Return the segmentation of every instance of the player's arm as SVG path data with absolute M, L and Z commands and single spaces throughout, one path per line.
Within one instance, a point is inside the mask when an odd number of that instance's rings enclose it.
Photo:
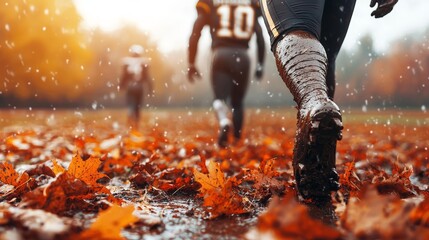
M 209 9 L 207 4 L 201 1 L 200 0 L 197 4 L 198 17 L 195 21 L 189 41 L 188 52 L 188 62 L 189 66 L 188 71 L 188 77 L 189 81 L 193 82 L 194 78 L 200 78 L 200 75 L 198 71 L 195 66 L 195 61 L 198 48 L 198 44 L 201 34 L 201 32 L 205 25 L 208 24 L 208 13 Z
M 189 46 L 188 50 L 189 56 L 189 60 L 188 58 L 189 65 L 194 65 L 198 48 L 198 43 L 201 36 L 201 32 L 207 22 L 205 14 L 200 14 L 199 12 L 197 19 L 195 20 L 193 28 L 192 33 L 189 40 Z
M 263 69 L 265 57 L 265 40 L 263 34 L 263 32 L 258 20 L 256 20 L 255 23 L 255 32 L 257 44 L 257 56 L 258 62 L 257 62 L 255 75 L 257 79 L 261 79 L 263 74 Z
M 399 0 L 371 0 L 370 5 L 371 8 L 375 6 L 377 3 L 377 8 L 371 14 L 371 16 L 373 16 L 376 18 L 380 18 L 386 15 L 392 11 L 393 9 L 393 8 L 398 1 Z

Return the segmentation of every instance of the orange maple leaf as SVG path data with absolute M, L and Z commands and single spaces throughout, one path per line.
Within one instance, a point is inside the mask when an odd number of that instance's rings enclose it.
M 73 176 L 83 181 L 89 185 L 92 186 L 97 186 L 99 185 L 96 181 L 101 178 L 106 177 L 106 175 L 97 171 L 101 163 L 102 162 L 98 159 L 100 158 L 91 157 L 88 159 L 84 161 L 80 156 L 81 155 L 76 154 L 73 158 L 68 168 L 67 172 Z
M 80 234 L 79 239 L 124 239 L 121 235 L 121 230 L 125 227 L 139 220 L 133 215 L 134 207 L 131 205 L 123 207 L 117 205 L 113 205 L 107 210 L 100 213 L 95 221 L 88 230 L 85 231 Z
M 214 161 L 210 161 L 209 164 L 208 169 L 208 173 L 207 175 L 199 172 L 198 170 L 194 169 L 193 173 L 194 173 L 195 180 L 201 184 L 201 186 L 200 190 L 202 194 L 206 194 L 205 193 L 214 189 L 220 189 L 224 187 L 225 185 L 225 178 L 222 171 L 221 170 L 219 164 L 215 163 Z
M 59 174 L 64 172 L 70 175 L 75 178 L 79 179 L 98 192 L 104 193 L 109 195 L 108 198 L 109 202 L 120 204 L 121 200 L 117 199 L 111 195 L 111 192 L 104 186 L 98 183 L 97 184 L 97 180 L 104 177 L 108 176 L 104 174 L 97 171 L 101 163 L 100 158 L 90 157 L 86 160 L 82 159 L 78 153 L 73 158 L 67 170 L 66 170 L 55 161 L 57 160 L 52 160 L 53 164 L 53 170 L 55 174 Z
M 208 174 L 203 174 L 194 169 L 194 176 L 195 180 L 201 184 L 200 192 L 200 196 L 204 197 L 204 202 L 203 206 L 207 207 L 208 210 L 211 214 L 211 219 L 221 215 L 226 214 L 239 214 L 248 212 L 243 205 L 243 198 L 239 195 L 233 191 L 233 180 L 231 179 L 226 180 L 223 173 L 220 168 L 219 164 L 215 163 L 214 161 L 210 161 L 208 167 Z
M 4 163 L 0 163 L 0 181 L 6 184 L 12 185 L 17 188 L 26 183 L 29 179 L 29 175 L 26 173 L 21 174 L 21 175 L 17 172 L 15 170 L 12 164 L 6 162 Z

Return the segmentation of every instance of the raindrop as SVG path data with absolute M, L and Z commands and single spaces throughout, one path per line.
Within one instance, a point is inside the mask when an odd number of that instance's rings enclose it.
M 56 124 L 56 122 L 55 117 L 52 113 L 47 119 L 46 121 L 47 125 L 52 126 Z
M 9 24 L 5 24 L 5 29 L 6 31 L 10 31 L 10 28 Z
M 83 114 L 81 112 L 77 111 L 76 112 L 75 110 L 74 115 L 78 117 L 83 117 Z
M 186 157 L 186 149 L 185 148 L 181 148 L 178 153 L 178 156 L 182 158 Z

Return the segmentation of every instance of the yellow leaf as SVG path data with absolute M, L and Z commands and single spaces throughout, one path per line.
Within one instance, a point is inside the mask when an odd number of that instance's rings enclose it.
M 80 239 L 86 239 L 90 238 L 101 239 L 124 239 L 121 235 L 121 230 L 125 227 L 139 220 L 133 215 L 134 207 L 130 205 L 126 207 L 122 207 L 117 205 L 114 205 L 107 210 L 100 213 L 99 214 L 95 221 L 88 230 L 84 231 L 80 236 Z
M 55 159 L 52 159 L 53 165 L 52 171 L 56 174 L 54 175 L 57 175 L 66 171 L 60 164 L 59 165 Z
M 201 184 L 200 192 L 200 196 L 204 197 L 204 201 L 203 206 L 205 206 L 210 213 L 212 218 L 225 214 L 239 214 L 243 213 L 248 212 L 243 205 L 243 198 L 234 192 L 233 187 L 233 180 L 231 179 L 226 180 L 223 173 L 220 168 L 220 165 L 213 161 L 210 161 L 208 167 L 208 174 L 204 174 L 194 169 L 194 176 L 195 180 Z
M 106 176 L 105 174 L 98 172 L 98 169 L 101 163 L 101 162 L 98 158 L 92 157 L 91 157 L 85 161 L 77 154 L 73 158 L 70 164 L 68 169 L 68 173 L 77 178 L 83 181 L 89 185 L 92 186 L 98 186 L 97 180 Z
M 193 173 L 194 173 L 195 180 L 200 183 L 202 187 L 201 187 L 200 191 L 202 192 L 206 192 L 217 188 L 223 188 L 225 184 L 225 178 L 223 173 L 220 168 L 219 164 L 211 160 L 210 161 L 208 167 L 208 174 L 203 174 L 198 171 L 198 170 L 194 169 Z

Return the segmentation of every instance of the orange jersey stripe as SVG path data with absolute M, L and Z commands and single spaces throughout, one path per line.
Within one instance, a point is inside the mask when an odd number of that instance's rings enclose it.
M 200 8 L 208 14 L 210 14 L 210 8 L 208 4 L 203 2 L 199 1 L 196 6 L 198 8 Z

